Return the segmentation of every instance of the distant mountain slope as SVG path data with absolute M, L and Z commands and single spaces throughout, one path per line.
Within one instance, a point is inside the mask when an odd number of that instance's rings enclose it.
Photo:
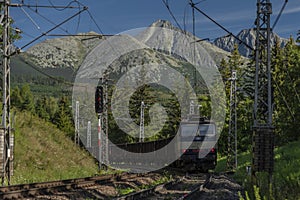
M 22 55 L 26 60 L 37 66 L 41 68 L 71 68 L 76 71 L 81 64 L 87 53 L 91 51 L 96 45 L 100 43 L 103 39 L 100 34 L 93 32 L 82 34 L 77 35 L 79 36 L 69 36 L 58 38 L 48 39 L 31 47 L 24 53 Z M 228 52 L 225 51 L 217 47 L 206 41 L 203 41 L 199 43 L 202 47 L 206 49 L 211 56 L 217 63 L 224 57 L 229 56 Z M 158 20 L 150 26 L 161 27 L 180 31 L 174 26 L 169 22 L 164 20 Z M 94 36 L 99 34 L 99 37 Z M 194 38 L 197 40 L 200 38 Z
M 176 40 L 176 35 L 168 34 L 170 35 L 153 35 L 153 33 L 150 29 L 146 29 L 143 33 L 138 36 L 137 35 L 137 39 L 143 42 L 148 43 L 157 43 L 157 39 L 161 40 L 162 41 L 158 43 L 159 45 L 155 48 L 160 49 L 164 49 L 168 51 L 174 51 L 174 49 L 181 45 L 185 45 L 186 47 L 186 44 L 182 43 L 178 43 L 178 37 Z M 230 54 L 230 53 L 216 46 L 211 43 L 206 41 L 196 42 L 200 40 L 200 38 L 196 37 L 195 36 L 195 43 L 196 49 L 203 48 L 218 65 L 222 59 L 223 58 L 227 59 L 227 58 Z M 177 32 L 181 32 L 182 31 L 178 28 L 172 25 L 169 21 L 163 20 L 159 20 L 150 25 L 150 27 L 159 27 L 174 30 Z M 187 35 L 192 38 L 193 36 L 190 32 L 186 32 Z M 174 43 L 170 43 L 171 40 L 174 40 Z M 193 46 L 193 44 L 191 45 L 187 45 L 189 46 Z
M 25 59 L 31 62 L 35 65 L 41 68 L 72 68 L 76 70 L 82 62 L 86 54 L 102 39 L 100 34 L 92 32 L 82 34 L 78 34 L 78 36 L 68 36 L 60 38 L 49 39 L 35 45 L 31 47 L 23 54 L 22 54 Z M 99 37 L 94 36 L 99 34 Z
M 246 46 L 242 44 L 236 39 L 232 35 L 228 35 L 216 39 L 213 43 L 214 43 L 214 45 L 226 51 L 231 52 L 233 51 L 235 43 L 239 45 L 239 50 L 240 54 L 246 57 L 248 57 L 252 54 L 251 49 L 250 49 Z M 240 32 L 237 36 L 241 40 L 246 42 L 247 44 L 253 48 L 255 47 L 256 33 L 254 29 L 245 29 Z M 277 39 L 278 40 L 279 39 L 281 46 L 285 45 L 288 39 L 280 38 L 276 33 L 272 33 L 271 36 L 271 45 L 274 45 Z

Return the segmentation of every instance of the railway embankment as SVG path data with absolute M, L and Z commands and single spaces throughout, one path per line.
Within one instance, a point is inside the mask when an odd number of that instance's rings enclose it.
M 238 155 L 238 168 L 236 172 L 231 177 L 236 180 L 239 184 L 243 186 L 250 199 L 256 199 L 255 195 L 257 196 L 276 199 L 276 200 L 287 199 L 300 199 L 300 141 L 294 141 L 279 147 L 275 147 L 275 166 L 273 175 L 272 180 L 272 185 L 270 189 L 268 182 L 268 177 L 264 174 L 259 175 L 257 184 L 253 184 L 251 181 L 251 172 L 246 170 L 251 166 L 252 158 L 250 152 L 242 153 Z M 216 170 L 218 172 L 222 172 L 226 170 L 226 157 L 223 157 L 218 160 L 218 164 Z
M 91 176 L 98 173 L 98 168 L 94 159 L 83 149 L 75 145 L 73 141 L 63 132 L 57 129 L 55 125 L 45 121 L 28 112 L 16 112 L 14 119 L 15 138 L 14 161 L 14 174 L 12 177 L 12 184 L 20 184 L 38 182 L 84 177 Z

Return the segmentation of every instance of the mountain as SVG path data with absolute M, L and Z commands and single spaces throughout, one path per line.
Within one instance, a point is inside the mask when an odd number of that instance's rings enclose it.
M 252 50 L 250 49 L 246 46 L 242 44 L 236 39 L 231 35 L 228 35 L 221 37 L 214 40 L 213 44 L 218 47 L 226 51 L 231 52 L 233 51 L 235 43 L 239 45 L 239 50 L 240 54 L 246 57 L 250 57 L 251 53 L 252 55 Z M 238 33 L 237 37 L 243 41 L 254 49 L 255 45 L 256 37 L 256 33 L 254 29 L 245 29 Z M 286 44 L 288 40 L 283 38 L 281 38 L 275 33 L 271 33 L 271 45 L 275 44 L 278 39 L 282 47 Z
M 18 76 L 17 79 L 21 76 L 38 76 L 41 71 L 56 77 L 63 77 L 72 80 L 77 71 L 80 66 L 84 68 L 83 62 L 92 62 L 90 61 L 84 61 L 90 52 L 95 52 L 99 55 L 105 55 L 106 50 L 95 50 L 95 47 L 104 41 L 108 41 L 110 37 L 105 38 L 101 35 L 94 32 L 87 33 L 83 33 L 76 36 L 67 36 L 59 38 L 48 39 L 31 47 L 16 57 L 12 63 L 13 73 Z M 201 59 L 205 60 L 209 60 L 208 57 L 210 57 L 216 62 L 217 66 L 223 58 L 227 59 L 230 53 L 206 41 L 196 42 L 201 39 L 195 37 L 194 39 L 191 33 L 185 32 L 186 35 L 193 39 L 189 44 L 185 44 L 183 40 L 178 40 L 175 35 L 159 35 L 156 33 L 151 31 L 151 27 L 159 27 L 171 30 L 175 30 L 175 32 L 181 32 L 181 30 L 173 25 L 169 22 L 164 20 L 158 20 L 152 24 L 142 32 L 135 36 L 127 35 L 128 42 L 125 41 L 120 43 L 114 36 L 114 41 L 106 43 L 108 44 L 105 48 L 114 47 L 114 54 L 118 51 L 123 50 L 129 47 L 137 46 L 154 50 L 158 50 L 163 55 L 169 55 L 168 51 L 171 50 L 175 52 L 176 48 L 186 46 L 185 52 L 191 52 L 195 46 L 196 51 L 202 55 Z M 170 55 L 178 60 L 178 56 L 184 52 L 178 52 L 178 55 Z M 159 44 L 154 47 L 149 44 L 159 41 Z M 97 75 L 98 72 L 94 73 L 90 71 L 85 72 L 92 75 Z M 196 55 L 193 59 L 199 59 Z M 169 41 L 174 41 L 171 43 L 167 42 Z M 95 58 L 88 58 L 92 60 Z M 161 51 L 165 49 L 165 52 Z M 208 54 L 210 56 L 204 56 Z
M 195 44 L 196 48 L 203 48 L 216 63 L 217 64 L 219 64 L 222 59 L 223 58 L 227 59 L 227 57 L 231 54 L 227 51 L 222 49 L 209 42 L 206 41 L 196 42 L 201 40 L 201 38 L 195 37 L 194 40 L 191 45 L 187 45 L 193 48 L 194 44 Z M 170 41 L 172 36 L 174 37 L 174 35 L 170 34 L 168 35 L 154 36 L 151 37 L 151 34 L 153 34 L 153 30 L 152 32 L 151 29 L 146 29 L 143 33 L 136 37 L 141 41 L 142 41 L 146 43 L 157 43 L 157 38 L 158 38 L 163 41 Z M 169 21 L 163 20 L 158 20 L 150 25 L 149 27 L 153 27 L 164 28 L 172 30 L 174 30 L 177 32 L 182 32 L 180 29 L 172 25 Z M 159 44 L 164 46 L 164 47 L 157 46 L 157 49 L 168 49 L 174 51 L 174 49 L 180 47 L 181 49 L 180 45 L 186 45 L 182 43 L 181 44 L 176 41 L 172 44 L 171 44 L 167 42 L 159 42 Z M 192 34 L 188 32 L 184 32 L 188 37 L 193 38 Z M 175 45 L 172 48 L 170 45 Z M 166 45 L 170 46 L 168 47 Z M 188 48 L 187 51 L 189 51 Z
M 23 57 L 28 61 L 37 66 L 41 68 L 64 68 L 68 67 L 72 68 L 76 70 L 81 64 L 87 53 L 91 51 L 96 45 L 104 39 L 101 35 L 94 32 L 90 32 L 88 33 L 78 34 L 78 36 L 69 36 L 58 38 L 48 39 L 29 48 L 23 53 Z M 206 41 L 203 41 L 199 43 L 211 56 L 218 63 L 221 57 L 225 57 L 229 55 L 228 52 L 221 49 Z M 178 28 L 173 26 L 170 22 L 163 20 L 159 20 L 150 25 L 150 27 L 160 27 L 178 31 L 180 31 Z M 195 40 L 199 40 L 199 38 L 195 38 Z M 190 33 L 186 33 L 190 35 Z M 96 36 L 99 35 L 99 37 Z
M 29 48 L 22 55 L 26 60 L 38 67 L 43 68 L 71 68 L 75 70 L 79 67 L 87 53 L 92 49 L 93 49 L 96 44 L 103 39 L 102 36 L 94 32 L 88 32 L 90 33 L 79 34 L 76 36 L 68 36 L 60 38 L 48 39 Z
M 212 66 L 218 65 L 223 58 L 228 59 L 226 58 L 231 54 L 205 41 L 197 42 L 200 39 L 196 37 L 194 38 L 191 33 L 184 32 L 173 26 L 170 22 L 163 20 L 158 20 L 143 30 L 133 35 L 125 34 L 111 37 L 106 40 L 101 42 L 87 55 L 78 72 L 77 73 L 77 78 L 84 77 L 89 77 L 90 80 L 100 76 L 101 70 L 108 68 L 109 73 L 113 73 L 117 76 L 116 71 L 120 74 L 124 73 L 127 71 L 133 66 L 149 64 L 167 64 L 174 67 L 186 65 L 181 62 L 186 62 L 199 64 L 203 67 L 208 68 Z

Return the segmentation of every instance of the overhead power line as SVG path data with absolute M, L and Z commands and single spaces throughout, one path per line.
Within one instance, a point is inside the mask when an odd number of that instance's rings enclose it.
M 245 45 L 247 47 L 252 50 L 255 50 L 252 47 L 242 40 L 236 36 L 231 32 L 223 26 L 209 16 L 197 7 L 196 6 L 196 5 L 190 2 L 191 7 L 192 7 L 197 10 L 197 11 L 203 15 L 218 26 L 223 30 L 234 37 L 237 40 L 241 43 Z
M 58 25 L 51 20 L 44 16 L 39 12 L 35 12 L 37 11 L 32 8 L 34 7 L 28 7 L 29 11 L 30 10 L 42 18 L 48 22 L 53 25 Z M 69 34 L 68 30 L 65 29 L 61 27 L 57 27 L 60 29 L 68 34 Z
M 282 14 L 288 2 L 288 0 L 285 0 L 285 1 L 276 19 L 272 27 L 272 30 L 274 30 L 274 29 Z
M 69 5 L 75 2 L 76 2 L 78 1 L 73 1 L 71 2 L 66 6 L 62 6 L 48 5 L 34 5 L 19 3 L 21 4 L 10 4 L 10 7 L 21 7 L 36 8 L 53 8 L 51 9 L 55 8 L 57 10 L 62 11 L 66 9 L 77 9 L 82 7 L 78 6 L 71 6 Z
M 84 8 L 75 14 L 63 21 L 57 25 L 55 25 L 55 26 L 44 33 L 43 33 L 39 36 L 34 39 L 25 45 L 20 48 L 20 49 L 24 49 L 26 47 L 30 45 L 44 36 L 45 36 L 52 31 L 64 24 L 70 20 L 83 12 L 87 10 L 87 7 L 84 7 Z
M 169 6 L 168 0 L 162 0 L 162 1 L 168 10 L 173 19 L 177 25 L 181 30 L 183 30 L 179 23 L 178 22 L 175 16 Z

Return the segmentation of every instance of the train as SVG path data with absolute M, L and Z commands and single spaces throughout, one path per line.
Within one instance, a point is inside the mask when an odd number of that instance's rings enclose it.
M 109 164 L 112 166 L 118 166 L 122 169 L 122 165 L 130 169 L 130 165 L 135 166 L 140 166 L 144 165 L 151 166 L 163 166 L 170 165 L 177 168 L 183 168 L 187 170 L 197 170 L 201 172 L 206 172 L 215 169 L 217 162 L 217 141 L 216 124 L 210 120 L 202 117 L 194 116 L 189 116 L 189 118 L 180 122 L 179 131 L 179 136 L 155 141 L 110 145 L 109 150 Z M 165 160 L 169 157 L 173 159 L 173 154 L 178 154 L 176 160 L 169 163 Z M 154 152 L 152 157 L 137 157 L 141 154 L 151 153 Z M 131 152 L 136 154 L 137 156 L 130 156 L 123 152 Z M 114 154 L 111 152 L 116 152 L 116 148 L 124 150 Z M 162 149 L 167 145 L 171 146 L 166 151 Z M 167 163 L 158 163 L 163 161 Z
M 191 116 L 188 120 L 181 122 L 180 127 L 180 142 L 182 147 L 186 141 L 193 140 L 192 144 L 186 149 L 181 148 L 182 154 L 179 159 L 175 161 L 175 167 L 184 167 L 190 169 L 194 168 L 202 172 L 206 172 L 209 170 L 214 170 L 217 164 L 217 143 L 216 124 L 212 121 L 208 119 L 204 118 L 198 118 L 198 116 Z

